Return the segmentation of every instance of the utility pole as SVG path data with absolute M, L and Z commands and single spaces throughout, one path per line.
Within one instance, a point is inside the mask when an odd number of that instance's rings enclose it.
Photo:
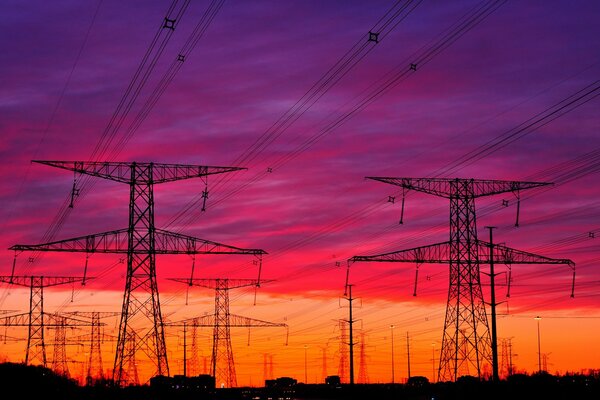
M 541 360 L 542 358 L 541 353 L 541 349 L 540 328 L 540 323 L 541 317 L 537 315 L 534 319 L 536 320 L 537 324 L 537 335 L 538 355 L 538 372 L 542 373 L 542 364 Z
M 353 307 L 352 303 L 354 299 L 352 296 L 352 285 L 350 283 L 347 287 L 347 295 L 345 298 L 349 303 L 349 317 L 348 321 L 349 327 L 349 350 L 350 358 L 349 362 L 350 376 L 350 385 L 354 385 L 354 350 L 353 329 L 353 325 L 355 321 L 353 319 Z
M 306 384 L 308 383 L 307 378 L 307 350 L 308 346 L 306 345 L 304 345 L 304 383 Z
M 184 332 L 183 339 L 183 346 L 184 350 L 183 355 L 183 375 L 187 377 L 187 341 L 186 343 L 187 337 L 187 324 L 188 323 L 184 322 L 183 327 L 183 334 Z
M 491 313 L 491 334 L 492 358 L 493 380 L 495 383 L 499 382 L 498 353 L 497 333 L 496 308 L 497 304 L 495 294 L 495 276 L 497 275 L 494 271 L 494 254 L 493 231 L 496 227 L 488 226 L 489 232 L 489 244 L 490 274 L 489 272 L 490 280 L 490 291 L 491 299 L 490 303 Z
M 435 383 L 435 376 L 436 378 L 435 369 L 435 343 L 433 343 L 432 346 L 432 382 Z
M 438 381 L 456 380 L 459 371 L 468 369 L 470 364 L 481 378 L 482 366 L 492 364 L 490 337 L 484 301 L 481 287 L 479 265 L 491 262 L 517 264 L 565 264 L 570 266 L 574 273 L 575 265 L 571 260 L 549 258 L 499 245 L 494 246 L 496 251 L 490 257 L 489 244 L 477 238 L 475 203 L 476 198 L 508 192 L 515 194 L 520 205 L 520 191 L 549 185 L 548 183 L 468 179 L 368 177 L 370 179 L 401 187 L 404 193 L 411 190 L 449 199 L 450 203 L 450 241 L 376 255 L 351 257 L 350 263 L 361 261 L 380 262 L 410 262 L 419 265 L 425 263 L 442 263 L 450 265 L 449 291 L 443 332 Z
M 514 373 L 513 355 L 512 348 L 512 339 L 509 338 L 508 341 L 509 341 L 508 345 L 509 357 L 509 373 L 508 371 L 509 376 L 513 375 Z
M 408 372 L 408 379 L 412 378 L 411 377 L 411 373 L 410 354 L 410 348 L 409 337 L 409 333 L 408 330 L 406 334 L 407 346 L 407 354 Z
M 395 369 L 394 350 L 394 324 L 390 325 L 391 333 L 391 360 L 392 378 L 391 383 L 394 384 L 395 382 Z
M 205 185 L 203 200 L 208 197 L 207 176 L 242 170 L 237 167 L 220 167 L 193 165 L 128 162 L 42 161 L 33 162 L 71 171 L 75 174 L 73 192 L 80 190 L 76 187 L 77 175 L 87 175 L 126 184 L 130 187 L 129 206 L 129 223 L 127 228 L 41 244 L 31 245 L 16 245 L 10 248 L 16 251 L 48 251 L 127 254 L 127 273 L 113 372 L 113 381 L 120 386 L 130 383 L 126 379 L 126 366 L 131 365 L 134 352 L 125 342 L 136 336 L 139 341 L 133 349 L 140 348 L 155 366 L 154 375 L 169 375 L 169 370 L 164 332 L 164 324 L 160 307 L 159 294 L 156 277 L 156 254 L 250 254 L 261 258 L 265 251 L 257 249 L 243 249 L 156 228 L 154 221 L 154 185 L 192 178 L 203 178 Z

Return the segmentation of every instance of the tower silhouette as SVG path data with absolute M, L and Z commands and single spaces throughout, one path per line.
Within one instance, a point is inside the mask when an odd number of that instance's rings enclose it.
M 215 377 L 215 381 L 218 386 L 237 387 L 237 379 L 231 341 L 231 327 L 287 327 L 287 324 L 269 322 L 237 315 L 229 313 L 229 291 L 232 289 L 258 285 L 260 280 L 248 279 L 228 279 L 180 278 L 172 278 L 171 280 L 193 286 L 215 289 L 215 310 L 214 314 L 167 324 L 171 326 L 181 326 L 185 323 L 189 326 L 213 327 L 213 338 L 211 364 L 211 375 Z
M 402 187 L 403 199 L 407 191 L 412 190 L 450 199 L 450 241 L 382 254 L 353 256 L 348 263 L 361 261 L 382 262 L 413 262 L 419 265 L 423 263 L 446 263 L 450 265 L 449 288 L 438 376 L 438 380 L 454 380 L 464 371 L 469 371 L 471 366 L 479 378 L 484 367 L 492 364 L 492 346 L 481 285 L 479 264 L 490 264 L 490 244 L 477 238 L 475 203 L 476 198 L 508 192 L 512 192 L 519 200 L 521 190 L 549 185 L 550 183 L 467 179 L 368 177 L 370 179 Z M 574 270 L 574 264 L 571 260 L 550 258 L 494 244 L 493 263 L 518 264 L 567 264 Z M 520 200 L 517 204 L 517 213 L 520 205 Z
M 340 334 L 339 353 L 339 360 L 338 375 L 342 383 L 347 383 L 348 381 L 349 356 L 348 343 L 348 332 L 347 334 L 348 320 L 340 320 L 339 323 Z
M 0 317 L 0 326 L 23 326 L 28 327 L 28 332 L 27 347 L 25 355 L 25 364 L 30 365 L 38 365 L 47 366 L 46 343 L 44 335 L 46 327 L 59 328 L 64 328 L 66 325 L 71 326 L 91 326 L 90 322 L 66 316 L 62 316 L 58 314 L 52 314 L 44 312 L 44 288 L 48 287 L 74 283 L 83 281 L 83 277 L 53 277 L 35 276 L 0 276 L 0 281 L 11 284 L 30 288 L 29 312 Z
M 105 341 L 116 341 L 116 337 L 105 337 L 101 329 L 103 325 L 100 319 L 119 316 L 119 312 L 100 312 L 96 311 L 88 312 L 75 311 L 73 312 L 68 312 L 69 315 L 91 319 L 91 333 L 84 335 L 80 335 L 73 338 L 77 343 L 89 343 L 89 357 L 87 363 L 87 368 L 85 374 L 85 381 L 86 385 L 93 385 L 95 382 L 104 380 L 106 378 L 102 359 L 101 344 Z
M 131 359 L 139 348 L 155 366 L 154 375 L 169 375 L 164 329 L 156 277 L 156 254 L 251 254 L 260 257 L 266 252 L 256 249 L 243 249 L 176 233 L 156 228 L 154 222 L 154 185 L 158 184 L 199 177 L 206 180 L 208 175 L 220 174 L 244 169 L 236 167 L 219 167 L 192 165 L 147 163 L 64 161 L 33 161 L 43 164 L 75 172 L 75 181 L 78 173 L 129 185 L 129 226 L 123 229 L 35 245 L 16 245 L 10 248 L 16 251 L 49 251 L 127 254 L 127 274 L 112 379 L 119 385 L 126 385 L 125 375 L 133 376 L 125 371 L 126 365 L 132 365 Z M 136 336 L 135 349 L 125 344 Z M 74 182 L 73 191 L 79 190 Z M 209 192 L 205 189 L 205 202 Z
M 362 331 L 360 334 L 361 339 L 360 339 L 359 362 L 359 366 L 358 383 L 364 384 L 369 383 L 367 371 L 367 367 L 365 347 L 366 346 L 365 341 L 366 334 Z

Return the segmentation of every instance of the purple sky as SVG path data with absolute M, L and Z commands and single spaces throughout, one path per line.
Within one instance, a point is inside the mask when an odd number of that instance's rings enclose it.
M 600 74 L 600 3 L 596 1 L 509 1 L 374 102 L 292 159 L 285 158 L 336 116 L 348 111 L 372 84 L 394 68 L 408 69 L 413 54 L 431 43 L 479 1 L 424 1 L 389 33 L 366 57 L 283 133 L 230 179 L 209 178 L 208 212 L 200 214 L 202 182 L 193 180 L 156 187 L 157 226 L 236 246 L 266 249 L 264 277 L 279 280 L 261 289 L 263 296 L 320 297 L 336 302 L 343 289 L 345 269 L 334 266 L 356 254 L 384 252 L 448 240 L 448 200 L 412 193 L 407 196 L 404 225 L 399 225 L 400 204 L 386 203 L 388 195 L 400 196 L 392 186 L 365 180 L 364 176 L 441 177 L 557 181 L 552 190 L 531 190 L 521 207 L 521 227 L 514 229 L 515 203 L 511 193 L 478 200 L 479 234 L 483 239 L 485 225 L 497 225 L 496 239 L 513 247 L 558 258 L 571 258 L 579 265 L 576 298 L 569 301 L 571 271 L 559 266 L 515 267 L 514 308 L 528 315 L 542 309 L 568 313 L 589 307 L 598 312 L 600 209 L 597 173 L 600 155 L 560 166 L 594 150 L 600 152 L 598 85 Z M 69 195 L 74 174 L 29 162 L 33 159 L 89 160 L 166 12 L 168 1 L 92 1 L 10 1 L 4 4 L 0 50 L 0 145 L 1 249 L 17 243 L 38 243 Z M 390 1 L 227 1 L 150 113 L 115 160 L 233 166 L 238 158 L 377 22 L 394 3 Z M 126 227 L 128 194 L 126 186 L 102 181 L 80 198 L 55 239 Z M 363 264 L 353 268 L 352 275 L 362 298 L 402 301 L 412 298 L 414 265 Z M 595 89 L 586 102 L 536 130 L 527 129 L 524 136 L 476 162 L 448 172 L 446 168 L 467 153 L 517 127 L 589 85 Z M 208 6 L 208 2 L 192 1 L 116 138 L 120 139 Z M 31 266 L 23 255 L 17 265 L 17 273 L 81 275 L 82 256 L 48 254 Z M 430 265 L 418 301 L 436 305 L 443 311 L 447 286 L 446 266 Z M 202 258 L 200 274 L 254 277 L 255 272 L 246 259 Z M 158 267 L 159 283 L 165 292 L 176 288 L 161 278 L 189 274 L 189 258 L 163 259 L 173 267 L 167 272 Z M 10 273 L 13 253 L 0 250 L 3 276 Z M 114 271 L 116 283 L 100 282 L 101 287 L 119 290 L 123 285 Z M 195 203 L 183 218 L 173 219 L 190 201 Z M 582 177 L 569 182 L 561 173 L 583 173 Z M 0 287 L 0 308 L 4 308 L 7 286 Z M 108 256 L 95 266 L 115 262 Z M 508 209 L 501 206 L 501 199 L 510 200 Z

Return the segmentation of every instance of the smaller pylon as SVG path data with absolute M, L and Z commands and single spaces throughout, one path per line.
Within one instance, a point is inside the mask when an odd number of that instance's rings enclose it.
M 0 325 L 7 326 L 28 326 L 28 336 L 27 347 L 25 355 L 25 364 L 30 365 L 38 365 L 47 366 L 46 347 L 44 335 L 44 327 L 61 327 L 64 321 L 57 319 L 55 314 L 48 314 L 44 312 L 44 299 L 43 292 L 45 287 L 55 286 L 67 284 L 72 284 L 83 281 L 84 277 L 55 277 L 33 276 L 11 276 L 0 276 L 0 281 L 11 284 L 30 288 L 30 308 L 28 313 L 24 313 L 0 317 Z M 68 321 L 68 326 L 89 326 L 89 322 L 76 319 L 75 318 L 65 317 Z
M 219 387 L 237 387 L 237 381 L 231 339 L 230 327 L 287 327 L 286 324 L 268 322 L 232 314 L 229 311 L 229 289 L 253 286 L 258 287 L 261 281 L 252 279 L 232 279 L 175 278 L 171 280 L 191 286 L 197 286 L 215 289 L 215 314 L 166 324 L 168 326 L 181 326 L 185 324 L 189 326 L 213 327 L 213 345 L 211 363 L 211 373 Z
M 327 372 L 327 346 L 323 346 L 322 348 L 321 346 L 322 354 L 322 382 L 326 382 L 325 381 L 328 375 Z
M 102 329 L 103 324 L 100 319 L 119 316 L 119 312 L 96 312 L 98 311 L 86 312 L 75 311 L 67 314 L 91 319 L 91 330 L 90 334 L 77 336 L 75 340 L 80 343 L 89 343 L 90 347 L 89 353 L 89 357 L 85 374 L 85 384 L 89 386 L 93 385 L 97 382 L 106 379 L 102 358 L 101 346 L 104 341 L 116 341 L 117 337 L 107 337 L 103 334 Z
M 133 385 L 138 386 L 140 382 L 139 379 L 137 364 L 136 359 L 136 350 L 137 336 L 134 331 L 130 331 L 126 340 L 127 345 L 126 348 L 126 352 L 128 363 L 126 367 L 126 381 Z
M 359 366 L 358 383 L 365 384 L 369 382 L 367 371 L 367 366 L 365 350 L 365 338 L 366 336 L 364 332 L 360 332 L 360 345 Z
M 66 351 L 66 329 L 67 323 L 65 317 L 57 315 L 56 318 L 57 325 L 55 328 L 55 335 L 53 352 L 52 369 L 56 374 L 69 378 L 70 376 Z
M 191 358 L 188 366 L 189 370 L 189 376 L 195 376 L 200 374 L 199 363 L 199 356 L 198 333 L 197 334 L 198 326 L 198 321 L 195 317 L 191 326 Z
M 348 383 L 348 361 L 349 357 L 348 352 L 347 329 L 348 324 L 346 320 L 340 320 L 339 323 L 340 334 L 339 353 L 339 360 L 338 375 L 342 383 Z

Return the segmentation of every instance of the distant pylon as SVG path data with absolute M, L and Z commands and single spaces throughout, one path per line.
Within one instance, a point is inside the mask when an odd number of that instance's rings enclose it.
M 450 265 L 449 289 L 438 374 L 438 381 L 456 380 L 459 375 L 471 366 L 478 377 L 482 377 L 482 371 L 492 365 L 492 345 L 481 285 L 479 264 L 490 264 L 491 244 L 478 240 L 477 235 L 475 204 L 475 198 L 508 192 L 512 192 L 517 197 L 517 227 L 520 201 L 520 191 L 527 189 L 550 185 L 547 183 L 465 179 L 371 177 L 371 179 L 402 187 L 403 198 L 407 191 L 412 190 L 450 199 L 450 241 L 404 250 L 369 256 L 354 256 L 348 261 L 409 262 L 417 263 L 417 267 L 423 263 L 446 263 Z M 574 276 L 574 263 L 570 260 L 549 258 L 495 244 L 492 263 L 517 264 L 566 264 L 572 267 Z
M 199 363 L 199 357 L 198 334 L 197 332 L 198 328 L 197 319 L 192 320 L 195 322 L 191 327 L 192 329 L 191 338 L 192 346 L 191 344 L 192 352 L 191 357 L 189 365 L 189 376 L 196 376 L 200 374 Z
M 369 383 L 369 380 L 367 372 L 367 366 L 365 350 L 365 338 L 366 336 L 364 332 L 360 332 L 360 345 L 359 366 L 358 383 L 364 384 Z
M 458 350 L 458 357 L 459 361 L 458 364 L 460 367 L 457 373 L 458 377 L 462 376 L 466 376 L 470 375 L 469 364 L 468 360 L 469 354 L 469 343 L 468 339 L 466 335 L 466 330 L 461 328 L 460 333 L 460 337 L 461 337 Z
M 265 382 L 269 379 L 268 370 L 268 355 L 269 354 L 265 353 L 263 355 L 263 381 L 265 381 Z
M 155 367 L 152 375 L 169 375 L 169 370 L 156 275 L 156 254 L 251 254 L 259 257 L 266 252 L 256 249 L 243 249 L 155 228 L 154 217 L 154 185 L 199 177 L 206 180 L 208 175 L 237 171 L 244 168 L 152 163 L 123 162 L 48 161 L 34 161 L 35 162 L 71 171 L 78 175 L 87 175 L 130 185 L 128 228 L 47 243 L 32 245 L 16 245 L 10 248 L 16 251 L 49 251 L 127 254 L 127 272 L 112 379 L 120 386 L 130 383 L 124 380 L 126 365 L 130 365 L 126 343 L 127 339 L 137 336 L 138 347 Z M 208 189 L 204 189 L 204 202 L 208 196 Z M 72 191 L 78 191 L 75 180 Z
M 324 382 L 328 375 L 327 372 L 327 346 L 323 346 L 321 349 L 322 351 L 322 382 Z
M 127 342 L 126 340 L 127 345 L 125 349 L 127 358 L 127 363 L 125 371 L 126 375 L 125 377 L 127 382 L 134 385 L 139 385 L 140 383 L 138 372 L 136 357 L 137 345 L 137 336 L 135 332 L 129 332 L 128 335 Z
M 273 357 L 275 357 L 271 354 L 269 354 L 269 360 L 268 367 L 269 365 L 268 372 L 269 379 L 274 379 L 274 368 Z
M 116 337 L 111 336 L 107 338 L 102 331 L 103 324 L 100 319 L 120 316 L 119 312 L 103 312 L 93 311 L 89 312 L 73 311 L 67 313 L 68 315 L 87 318 L 91 320 L 91 330 L 89 334 L 77 336 L 71 339 L 79 343 L 89 343 L 89 356 L 85 376 L 85 384 L 89 386 L 106 378 L 102 358 L 101 345 L 105 340 L 116 341 Z
M 215 314 L 167 324 L 169 326 L 180 326 L 183 322 L 190 326 L 207 326 L 213 328 L 213 341 L 211 363 L 211 373 L 218 387 L 237 387 L 237 379 L 232 349 L 230 328 L 235 327 L 287 327 L 287 325 L 258 320 L 229 313 L 229 290 L 236 288 L 252 286 L 258 286 L 260 281 L 253 279 L 232 279 L 220 278 L 214 279 L 192 278 L 172 278 L 171 280 L 189 285 L 215 289 Z
M 62 316 L 57 316 L 56 318 L 57 326 L 54 328 L 55 334 L 53 352 L 52 369 L 56 374 L 67 377 L 70 377 L 66 352 L 66 318 Z
M 104 378 L 103 373 L 103 367 L 101 350 L 102 334 L 100 324 L 100 317 L 98 313 L 94 313 L 92 317 L 91 344 L 90 342 L 90 354 L 87 372 L 87 379 L 92 380 L 100 380 Z
M 500 372 L 500 376 L 505 379 L 513 374 L 512 359 L 512 353 L 511 355 L 512 349 L 512 338 L 501 339 L 501 355 Z
M 348 366 L 349 354 L 348 347 L 347 330 L 348 322 L 345 320 L 340 320 L 339 323 L 340 334 L 339 353 L 339 361 L 338 374 L 342 383 L 347 383 L 348 379 Z
M 203 361 L 203 374 L 208 374 L 209 372 L 208 363 L 209 359 L 208 356 L 204 356 L 202 357 Z
M 32 276 L 0 276 L 0 282 L 3 282 L 30 288 L 30 303 L 29 312 L 19 314 L 0 317 L 0 326 L 28 326 L 28 331 L 27 348 L 25 354 L 25 364 L 30 365 L 38 365 L 47 366 L 46 345 L 44 335 L 44 327 L 54 327 L 58 328 L 65 325 L 65 321 L 57 314 L 47 314 L 44 310 L 44 287 L 57 286 L 57 285 L 72 284 L 83 281 L 83 278 L 77 277 L 54 277 Z M 63 317 L 68 321 L 68 326 L 90 326 L 89 322 L 67 317 Z

